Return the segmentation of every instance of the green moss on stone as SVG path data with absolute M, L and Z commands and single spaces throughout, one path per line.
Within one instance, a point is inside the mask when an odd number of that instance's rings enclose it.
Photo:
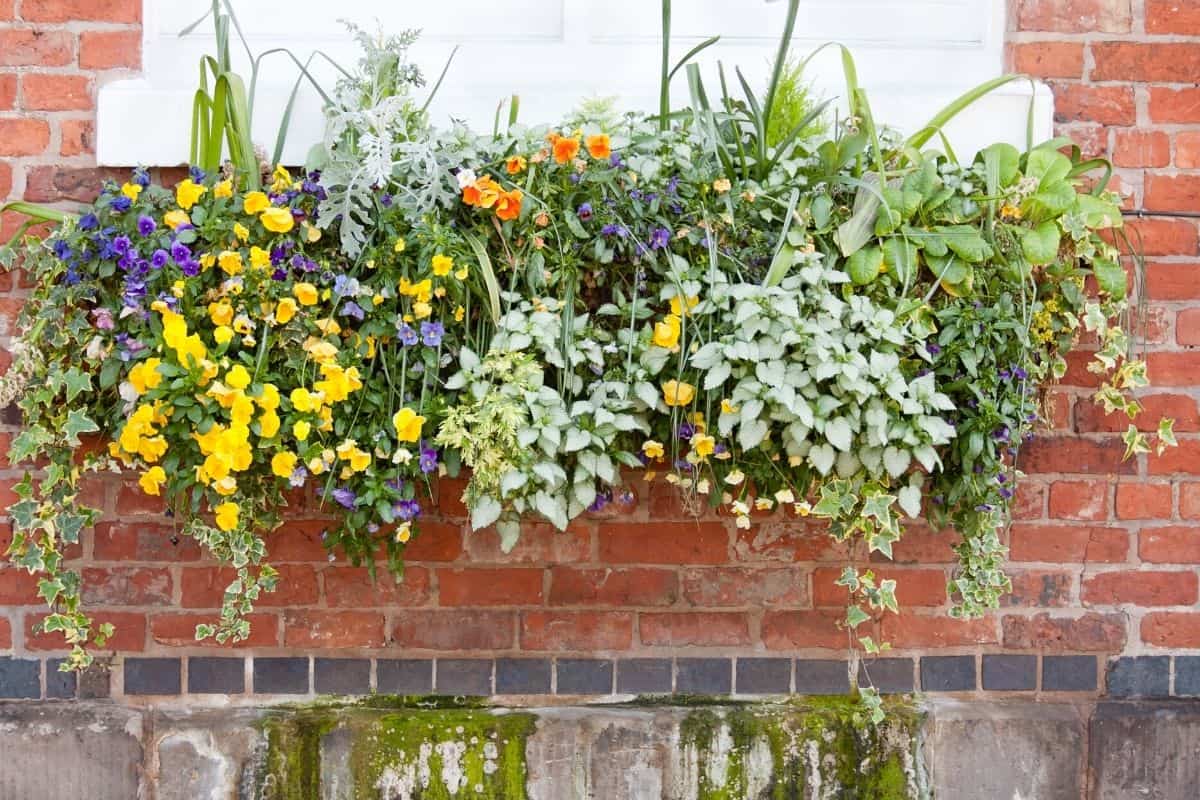
M 266 771 L 260 786 L 259 796 L 277 798 L 281 800 L 319 798 L 321 789 L 320 746 L 322 737 L 337 726 L 335 714 L 328 709 L 305 709 L 284 715 L 274 714 L 265 719 L 263 725 L 267 740 Z

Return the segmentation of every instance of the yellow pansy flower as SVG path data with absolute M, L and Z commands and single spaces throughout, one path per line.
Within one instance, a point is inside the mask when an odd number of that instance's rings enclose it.
M 240 252 L 227 250 L 221 252 L 218 257 L 218 263 L 221 269 L 227 274 L 233 276 L 239 274 L 243 271 L 244 267 Z
M 234 310 L 230 303 L 224 300 L 220 300 L 209 304 L 207 309 L 211 320 L 215 325 L 228 325 L 232 322 Z
M 280 394 L 278 389 L 274 384 L 268 383 L 263 385 L 261 393 L 255 400 L 264 411 L 274 411 L 279 407 L 280 401 Z
M 266 194 L 260 191 L 253 191 L 246 194 L 243 199 L 243 209 L 245 214 L 250 215 L 256 215 L 270 207 L 270 201 Z
M 310 392 L 306 388 L 300 387 L 296 387 L 290 394 L 290 399 L 294 409 L 300 412 L 305 413 L 311 412 L 317 409 L 320 405 L 320 401 Z
M 145 494 L 153 496 L 159 496 L 162 484 L 166 482 L 166 475 L 164 469 L 160 466 L 153 466 L 143 473 L 139 480 L 139 486 Z
M 665 450 L 663 444 L 654 440 L 649 440 L 643 443 L 642 451 L 645 456 L 652 459 L 661 459 L 664 455 Z
M 691 403 L 695 395 L 695 387 L 688 383 L 675 380 L 671 380 L 662 384 L 662 389 L 665 403 L 670 407 L 685 406 Z
M 251 381 L 251 377 L 243 365 L 238 364 L 231 368 L 226 375 L 225 382 L 230 386 L 238 390 L 242 390 L 248 387 Z
M 176 229 L 181 225 L 186 224 L 190 224 L 190 218 L 188 214 L 181 209 L 176 209 L 166 213 L 163 218 L 164 224 L 172 229 Z
M 145 394 L 148 390 L 156 388 L 161 383 L 162 374 L 158 372 L 158 366 L 162 363 L 160 358 L 150 358 L 136 364 L 129 372 L 129 381 L 139 396 Z
M 241 428 L 247 427 L 253 419 L 254 409 L 253 401 L 239 390 L 234 397 L 230 410 L 230 417 L 233 426 Z
M 259 420 L 260 428 L 260 437 L 270 439 L 275 437 L 279 431 L 281 422 L 279 416 L 272 410 L 268 410 L 261 415 Z
M 311 431 L 311 423 L 301 420 L 294 423 L 292 428 L 292 432 L 297 441 L 303 442 L 306 441 Z
M 250 260 L 251 266 L 257 269 L 267 269 L 270 265 L 270 253 L 266 250 L 257 246 L 253 246 L 250 250 Z
M 440 253 L 432 257 L 432 269 L 434 276 L 443 277 L 449 274 L 453 268 L 453 259 Z
M 233 321 L 233 327 L 236 332 L 242 335 L 247 335 L 253 332 L 254 328 L 254 324 L 246 314 L 238 314 Z
M 653 343 L 657 346 L 668 349 L 674 349 L 678 344 L 681 331 L 681 320 L 679 316 L 673 314 L 668 316 L 662 321 L 655 324 L 653 332 Z
M 224 345 L 231 341 L 234 335 L 233 329 L 225 325 L 219 325 L 214 329 L 213 336 L 218 345 Z
M 233 185 L 231 180 L 227 179 L 216 183 L 213 188 L 213 196 L 216 198 L 230 198 L 233 194 Z
M 176 192 L 176 202 L 183 210 L 190 210 L 193 206 L 208 189 L 202 185 L 196 184 L 189 178 L 177 185 Z
M 260 221 L 267 230 L 277 233 L 287 233 L 294 227 L 295 221 L 289 208 L 270 208 L 261 213 L 259 217 Z
M 702 433 L 696 433 L 691 437 L 690 442 L 693 451 L 701 460 L 705 459 L 714 452 L 715 446 L 715 439 L 710 435 Z
M 405 407 L 396 412 L 393 417 L 393 424 L 396 431 L 398 440 L 404 442 L 415 442 L 419 440 L 422 427 L 426 418 L 417 414 L 412 409 Z
M 201 265 L 204 270 L 210 269 L 216 262 L 216 258 L 212 253 L 201 254 L 199 260 Z
M 461 322 L 465 315 L 465 310 L 464 306 L 460 305 L 456 307 L 454 314 L 454 318 L 456 322 Z
M 237 239 L 244 243 L 248 240 L 250 234 L 249 229 L 240 223 L 234 223 L 233 230 L 234 234 Z
M 423 301 L 419 301 L 414 303 L 412 308 L 414 317 L 418 320 L 428 318 L 432 313 L 432 308 L 428 302 Z
M 403 521 L 398 527 L 394 536 L 395 540 L 399 543 L 407 543 L 411 537 L 411 523 L 407 521 Z
M 295 315 L 297 311 L 297 305 L 295 300 L 291 298 L 284 298 L 277 304 L 274 314 L 276 322 L 280 324 L 285 324 L 291 320 Z
M 142 189 L 141 185 L 127 182 L 122 185 L 121 190 L 122 195 L 123 195 L 132 201 L 137 201 Z
M 684 316 L 690 313 L 690 309 L 694 308 L 699 302 L 699 298 L 695 296 L 686 297 L 687 311 L 684 311 L 680 296 L 676 295 L 670 299 L 670 306 L 672 314 L 679 316 Z
M 455 272 L 454 277 L 458 280 L 464 280 L 468 277 L 469 271 L 468 267 L 464 265 Z
M 288 452 L 280 452 L 273 456 L 271 462 L 272 473 L 281 478 L 289 478 L 295 469 L 297 458 L 295 454 Z
M 302 233 L 305 241 L 309 243 L 314 243 L 320 240 L 323 232 L 318 228 L 309 224 L 307 221 L 302 224 Z
M 228 532 L 238 527 L 239 509 L 238 505 L 232 502 L 227 502 L 219 505 L 214 509 L 216 523 L 219 529 Z
M 302 305 L 309 306 L 316 304 L 318 301 L 318 291 L 314 285 L 306 282 L 298 283 L 293 286 L 293 294 Z
M 212 486 L 219 495 L 226 496 L 234 494 L 237 490 L 237 481 L 233 476 L 228 475 L 223 478 L 213 482 Z
M 738 413 L 739 407 L 733 405 L 731 401 L 727 399 L 722 399 L 721 404 L 721 414 L 733 414 Z

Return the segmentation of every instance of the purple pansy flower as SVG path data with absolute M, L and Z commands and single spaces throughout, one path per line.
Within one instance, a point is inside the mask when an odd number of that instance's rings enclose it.
M 140 215 L 137 221 L 137 229 L 139 234 L 143 237 L 148 237 L 156 230 L 157 224 L 154 219 L 146 215 Z
M 437 470 L 438 466 L 438 454 L 435 448 L 429 447 L 422 441 L 420 448 L 419 462 L 419 468 L 423 473 L 428 474 Z
M 357 500 L 357 496 L 352 490 L 347 487 L 340 487 L 333 490 L 332 494 L 335 501 L 345 508 L 350 509 L 354 508 Z
M 578 207 L 577 212 L 578 218 L 582 221 L 587 221 L 591 219 L 593 215 L 593 209 L 590 202 L 585 202 Z
M 397 329 L 399 339 L 404 346 L 411 346 L 416 344 L 419 340 L 416 331 L 406 323 L 400 323 Z
M 348 316 L 360 321 L 364 320 L 365 316 L 365 313 L 361 306 L 353 301 L 347 301 L 343 306 L 340 313 L 344 316 Z
M 433 322 L 422 322 L 420 326 L 421 341 L 427 346 L 432 347 L 436 347 L 441 344 L 444 333 L 444 327 L 442 323 L 435 321 Z
M 153 267 L 157 269 L 160 269 L 166 265 L 170 257 L 167 251 L 161 248 L 159 248 L 153 253 L 150 261 Z
M 668 246 L 670 239 L 670 231 L 664 227 L 658 227 L 653 230 L 650 236 L 650 245 L 651 249 L 662 249 Z

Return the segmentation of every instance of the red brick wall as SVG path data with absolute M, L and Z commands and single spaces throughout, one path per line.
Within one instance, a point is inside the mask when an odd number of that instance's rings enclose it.
M 751 531 L 737 531 L 728 519 L 688 519 L 665 486 L 634 485 L 631 500 L 556 535 L 545 526 L 530 525 L 515 553 L 501 555 L 494 533 L 469 534 L 453 482 L 442 483 L 441 519 L 424 522 L 402 585 L 368 582 L 365 571 L 326 557 L 320 544 L 321 520 L 304 511 L 271 539 L 272 561 L 282 568 L 281 588 L 259 604 L 252 639 L 237 648 L 238 655 L 325 654 L 414 658 L 443 656 L 766 657 L 844 658 L 847 636 L 836 628 L 843 598 L 832 582 L 848 553 L 814 528 L 764 517 Z M 965 624 L 947 619 L 945 585 L 953 567 L 952 536 L 912 528 L 882 572 L 899 579 L 904 616 L 885 620 L 880 631 L 902 658 L 962 655 L 988 679 L 984 654 L 1092 654 L 1103 664 L 1108 657 L 1200 653 L 1200 414 L 1197 407 L 1200 361 L 1200 279 L 1196 219 L 1156 215 L 1134 222 L 1148 257 L 1152 381 L 1144 422 L 1152 426 L 1163 413 L 1176 418 L 1182 446 L 1166 455 L 1122 464 L 1117 422 L 1104 419 L 1088 402 L 1090 379 L 1078 358 L 1056 400 L 1056 430 L 1031 445 L 1011 538 L 1014 592 L 995 616 Z M 1190 0 L 1013 0 L 1010 10 L 1012 66 L 1047 79 L 1055 90 L 1059 128 L 1094 153 L 1111 154 L 1131 209 L 1200 212 L 1200 5 Z M 93 168 L 93 109 L 97 85 L 137 66 L 140 0 L 0 0 L 0 195 L 47 201 L 87 199 L 103 173 Z M 99 619 L 119 624 L 115 645 L 121 654 L 162 655 L 214 654 L 192 642 L 194 624 L 213 616 L 227 577 L 188 541 L 172 544 L 169 524 L 136 489 L 111 484 L 94 487 L 107 519 L 83 545 L 86 594 Z M 59 645 L 30 631 L 40 612 L 28 576 L 0 567 L 0 656 L 43 657 Z M 9 279 L 0 309 L 0 333 L 18 305 Z M 911 680 L 931 681 L 918 661 L 899 662 Z M 1170 659 L 1137 662 L 1170 671 Z

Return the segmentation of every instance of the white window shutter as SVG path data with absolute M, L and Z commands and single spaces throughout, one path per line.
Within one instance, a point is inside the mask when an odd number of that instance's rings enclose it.
M 253 52 L 285 46 L 302 59 L 318 48 L 349 67 L 358 55 L 339 19 L 349 19 L 368 29 L 420 28 L 424 32 L 412 55 L 433 82 L 456 44 L 460 49 L 432 109 L 436 123 L 455 117 L 489 130 L 498 103 L 512 93 L 520 94 L 522 122 L 551 123 L 587 96 L 614 96 L 625 108 L 657 109 L 661 6 L 653 0 L 336 0 L 234 0 L 234 7 Z M 878 119 L 910 132 L 960 92 L 1002 73 L 1005 0 L 801 0 L 794 52 L 802 55 L 829 41 L 850 47 Z M 201 56 L 214 46 L 209 22 L 182 40 L 177 33 L 197 18 L 207 3 L 175 0 L 144 0 L 144 76 L 103 86 L 99 96 L 97 146 L 101 164 L 177 164 L 186 161 L 191 104 Z M 740 66 L 753 86 L 764 85 L 786 12 L 783 0 L 673 0 L 673 60 L 712 34 L 723 38 L 700 59 L 715 91 L 715 61 Z M 1052 104 L 1048 90 L 1014 82 L 967 113 L 950 127 L 951 142 L 962 156 L 997 138 L 1023 146 L 1030 99 L 1033 95 L 1037 138 L 1050 136 Z M 272 144 L 276 125 L 297 74 L 289 59 L 278 55 L 266 59 L 259 80 L 255 125 L 255 140 Z M 306 88 L 295 110 L 284 161 L 302 163 L 308 145 L 320 138 L 323 126 L 318 95 Z M 840 54 L 831 47 L 814 60 L 810 74 L 820 96 L 839 98 L 843 93 Z M 319 64 L 314 71 L 331 87 L 335 71 Z M 681 74 L 673 88 L 678 101 L 688 89 Z M 246 67 L 244 51 L 237 42 L 234 55 Z

